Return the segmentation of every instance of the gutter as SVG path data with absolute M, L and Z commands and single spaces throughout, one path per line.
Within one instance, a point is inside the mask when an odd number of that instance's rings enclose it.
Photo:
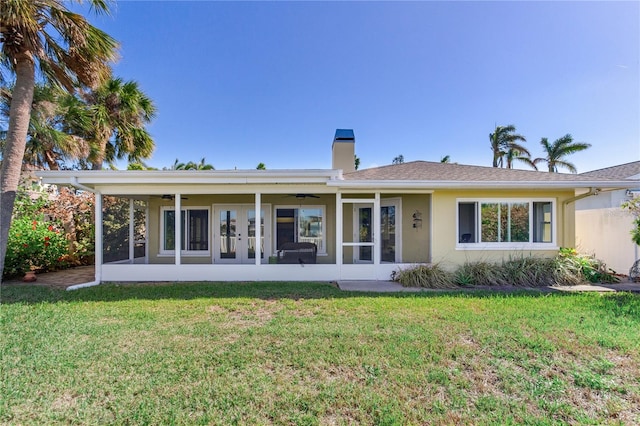
M 71 178 L 70 176 L 70 183 L 73 187 L 89 192 L 96 194 L 100 193 L 94 189 L 80 183 L 79 182 L 77 177 L 76 176 L 72 176 Z
M 66 288 L 67 291 L 71 291 L 83 288 L 91 287 L 99 285 L 101 282 L 101 268 L 94 262 L 95 273 L 95 277 L 94 281 L 79 284 L 70 286 Z M 97 196 L 101 196 L 100 192 L 93 189 L 78 182 L 78 179 L 75 175 L 70 178 L 70 184 L 74 187 L 86 191 L 93 193 Z
M 596 196 L 602 190 L 598 188 L 591 187 L 587 193 L 576 196 L 573 197 L 563 201 L 563 205 L 565 209 L 569 204 L 588 197 L 592 196 Z

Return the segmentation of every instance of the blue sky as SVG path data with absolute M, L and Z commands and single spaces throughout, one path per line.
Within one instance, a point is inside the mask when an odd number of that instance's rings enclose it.
M 115 4 L 112 17 L 91 17 L 92 22 L 121 42 L 121 57 L 114 74 L 128 80 L 136 80 L 157 105 L 158 114 L 150 128 L 157 147 L 148 164 L 160 168 L 180 161 L 198 161 L 203 157 L 217 169 L 254 168 L 262 161 L 270 168 L 331 168 L 331 143 L 336 128 L 353 128 L 362 168 L 388 164 L 401 153 L 406 161 L 421 160 L 439 161 L 445 154 L 458 163 L 490 166 L 492 157 L 487 137 L 496 125 L 514 124 L 525 137 L 533 157 L 543 156 L 539 142 L 542 136 L 554 140 L 570 132 L 575 140 L 591 143 L 593 147 L 570 158 L 581 172 L 640 159 L 640 2 L 293 2 L 121 1 Z

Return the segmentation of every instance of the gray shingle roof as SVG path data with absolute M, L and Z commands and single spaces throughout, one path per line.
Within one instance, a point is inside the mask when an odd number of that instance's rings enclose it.
M 616 166 L 609 167 L 588 172 L 582 173 L 581 176 L 587 176 L 591 178 L 623 179 L 628 179 L 633 176 L 640 175 L 640 161 L 636 161 Z
M 403 180 L 407 181 L 416 180 L 423 181 L 478 182 L 583 182 L 598 180 L 604 181 L 612 180 L 616 178 L 560 173 L 553 173 L 529 170 L 509 169 L 423 161 L 415 161 L 361 170 L 343 174 L 344 180 Z

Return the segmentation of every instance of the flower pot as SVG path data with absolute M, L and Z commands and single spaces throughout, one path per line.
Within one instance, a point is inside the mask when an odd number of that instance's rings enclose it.
M 37 279 L 36 275 L 34 271 L 27 271 L 22 279 L 23 282 L 33 282 L 37 280 Z

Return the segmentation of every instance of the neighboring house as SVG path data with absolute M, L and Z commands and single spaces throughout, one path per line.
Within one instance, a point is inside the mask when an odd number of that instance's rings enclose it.
M 449 269 L 470 260 L 498 261 L 513 256 L 554 256 L 562 246 L 575 246 L 574 205 L 576 190 L 631 188 L 626 181 L 563 174 L 419 161 L 354 171 L 355 138 L 352 130 L 337 130 L 332 147 L 332 169 L 314 170 L 144 171 L 47 171 L 38 173 L 45 183 L 71 186 L 96 193 L 96 281 L 291 280 L 388 280 L 393 271 L 419 263 L 439 263 Z M 106 195 L 130 200 L 129 231 L 120 234 L 124 255 L 109 253 L 112 243 L 103 242 L 103 206 Z M 290 256 L 280 256 L 282 247 L 302 250 Z M 306 252 L 309 246 L 317 248 L 317 253 Z
M 594 254 L 596 258 L 603 260 L 609 267 L 618 272 L 626 274 L 640 254 L 640 248 L 632 242 L 630 233 L 633 225 L 633 216 L 627 211 L 621 209 L 620 205 L 636 196 L 640 196 L 640 161 L 625 164 L 583 173 L 579 176 L 594 179 L 635 180 L 635 184 L 625 189 L 604 190 L 599 192 L 597 196 L 587 198 L 576 201 L 576 247 L 579 251 L 590 254 Z

